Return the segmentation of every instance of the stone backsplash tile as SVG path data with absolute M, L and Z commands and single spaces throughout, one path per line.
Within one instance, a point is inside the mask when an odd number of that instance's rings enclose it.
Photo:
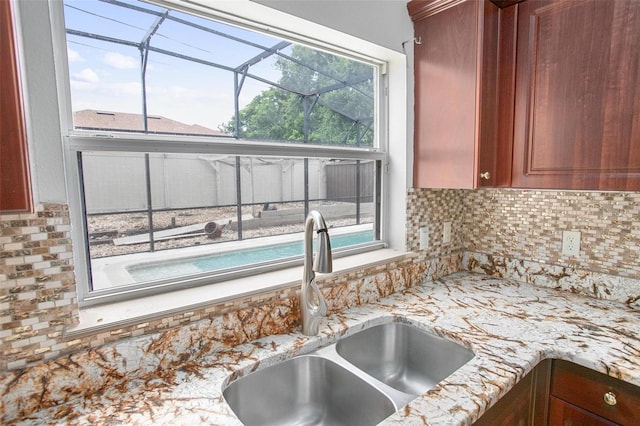
M 471 251 L 547 264 L 578 268 L 582 270 L 635 278 L 640 278 L 640 193 L 629 192 L 550 191 L 505 189 L 483 189 L 474 191 L 465 191 L 464 200 L 465 217 L 464 221 L 465 249 Z M 580 256 L 566 256 L 561 253 L 563 230 L 581 231 Z
M 635 309 L 640 309 L 640 279 L 601 273 L 567 266 L 553 265 L 530 261 L 467 251 L 464 255 L 462 266 L 468 271 L 517 281 L 537 286 L 551 288 L 600 299 L 617 301 Z
M 640 277 L 640 192 L 610 192 L 498 189 L 461 190 L 443 189 L 409 189 L 408 194 L 407 246 L 409 250 L 420 252 L 423 256 L 430 258 L 468 250 L 474 252 L 553 265 L 572 267 L 584 270 L 634 278 Z M 579 256 L 566 256 L 561 253 L 563 230 L 581 231 L 581 248 Z M 423 226 L 428 226 L 430 246 L 427 250 L 419 251 L 419 229 Z M 444 221 L 452 221 L 452 240 L 450 244 L 442 244 L 442 225 Z
M 407 235 L 407 250 L 419 252 L 426 258 L 435 258 L 452 254 L 463 250 L 465 239 L 464 233 L 465 217 L 465 203 L 466 191 L 451 189 L 424 189 L 417 188 L 408 190 L 407 201 L 407 221 L 406 225 Z M 419 228 L 426 227 L 428 231 L 429 239 L 428 249 L 420 250 Z M 451 222 L 452 230 L 452 240 L 448 243 L 443 243 L 443 227 L 445 222 Z
M 410 189 L 408 193 L 407 241 L 409 249 L 416 251 L 426 258 L 464 253 L 464 263 L 461 267 L 476 272 L 507 277 L 532 284 L 561 289 L 589 296 L 629 303 L 637 303 L 640 281 L 640 192 L 608 192 L 499 189 L 462 190 L 440 189 Z M 581 231 L 581 248 L 579 256 L 566 256 L 561 253 L 563 230 Z M 440 231 L 445 220 L 451 220 L 454 226 L 451 245 L 442 245 Z M 422 225 L 429 227 L 430 247 L 419 251 L 419 229 Z
M 55 357 L 61 353 L 60 345 L 64 328 L 77 324 L 78 318 L 76 290 L 68 209 L 66 205 L 46 204 L 38 206 L 34 213 L 0 215 L 0 369 L 17 368 Z

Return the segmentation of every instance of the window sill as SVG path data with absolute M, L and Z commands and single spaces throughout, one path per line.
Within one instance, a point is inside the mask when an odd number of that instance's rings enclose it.
M 299 286 L 303 267 L 294 267 L 243 278 L 171 292 L 147 297 L 83 308 L 80 308 L 78 325 L 65 331 L 67 337 L 74 338 L 109 330 L 200 308 L 267 292 Z M 381 249 L 375 251 L 334 259 L 332 275 L 342 274 L 402 259 L 412 254 L 389 249 Z

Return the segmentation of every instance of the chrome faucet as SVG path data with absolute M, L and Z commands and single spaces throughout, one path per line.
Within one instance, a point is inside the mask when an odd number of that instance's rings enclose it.
M 327 311 L 327 307 L 326 302 L 319 289 L 316 283 L 315 276 L 315 272 L 324 273 L 328 273 L 332 272 L 332 258 L 330 241 L 326 223 L 323 217 L 318 211 L 312 210 L 308 215 L 305 222 L 304 245 L 304 267 L 300 303 L 302 323 L 302 332 L 306 335 L 318 335 L 320 317 L 326 315 Z M 317 251 L 315 259 L 313 259 L 313 252 L 312 235 L 315 223 L 317 238 Z

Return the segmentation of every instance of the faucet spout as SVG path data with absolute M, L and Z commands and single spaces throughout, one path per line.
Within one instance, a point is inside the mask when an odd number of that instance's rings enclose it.
M 316 283 L 315 276 L 315 272 L 324 273 L 328 273 L 332 272 L 332 258 L 330 240 L 326 223 L 322 215 L 318 211 L 312 210 L 308 215 L 305 222 L 304 245 L 304 265 L 300 304 L 302 323 L 302 330 L 305 335 L 318 335 L 320 317 L 327 314 L 327 307 L 326 302 L 319 289 Z M 313 256 L 313 246 L 312 239 L 315 224 L 317 239 L 317 252 L 314 260 Z

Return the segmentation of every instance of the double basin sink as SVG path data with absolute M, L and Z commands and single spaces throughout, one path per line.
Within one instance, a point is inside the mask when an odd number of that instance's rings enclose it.
M 223 392 L 223 396 L 239 419 L 246 425 L 375 425 L 417 397 L 433 387 L 472 359 L 475 355 L 469 349 L 405 323 L 393 322 L 371 327 L 343 338 L 337 342 L 305 355 L 301 355 L 252 373 L 229 384 Z

